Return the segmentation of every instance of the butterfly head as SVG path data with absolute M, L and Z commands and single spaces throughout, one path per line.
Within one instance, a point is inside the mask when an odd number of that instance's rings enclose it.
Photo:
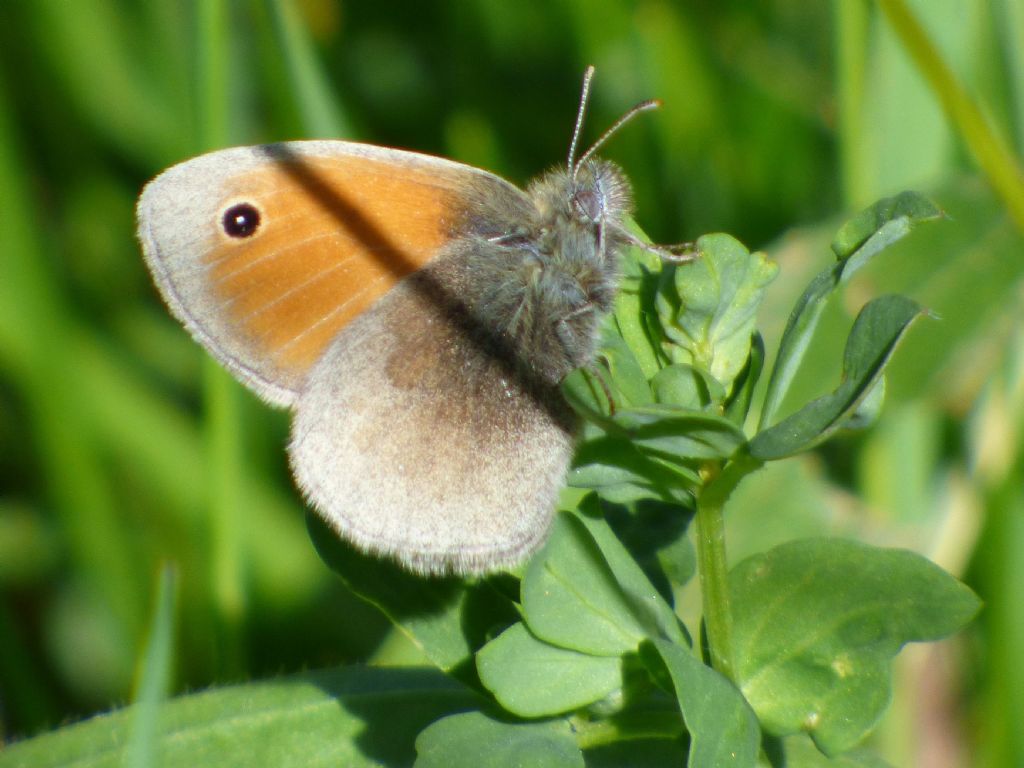
M 660 101 L 650 100 L 641 102 L 626 112 L 611 126 L 577 159 L 576 154 L 586 112 L 594 67 L 590 66 L 585 72 L 580 102 L 564 176 L 556 172 L 551 174 L 555 187 L 563 187 L 559 192 L 569 209 L 563 213 L 583 223 L 596 225 L 600 229 L 619 229 L 621 218 L 631 209 L 631 188 L 623 172 L 614 164 L 596 157 L 597 150 L 631 119 L 640 113 L 660 106 Z

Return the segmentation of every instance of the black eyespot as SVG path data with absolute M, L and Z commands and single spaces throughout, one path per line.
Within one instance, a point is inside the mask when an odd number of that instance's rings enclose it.
M 227 209 L 223 215 L 222 226 L 225 233 L 231 238 L 246 238 L 254 234 L 260 225 L 261 217 L 259 210 L 253 205 L 249 203 L 238 203 Z

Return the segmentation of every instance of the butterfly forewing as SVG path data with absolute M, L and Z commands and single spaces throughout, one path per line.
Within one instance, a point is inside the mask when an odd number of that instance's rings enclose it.
M 471 167 L 429 156 L 345 142 L 296 142 L 225 150 L 205 155 L 171 168 L 148 185 L 139 202 L 139 233 L 148 263 L 167 302 L 198 340 L 259 394 L 277 404 L 291 405 L 306 375 L 339 332 L 402 279 L 432 259 L 447 243 L 471 229 L 502 231 L 501 222 L 489 222 L 479 203 L 491 194 L 528 203 L 520 191 L 500 178 Z M 225 214 L 242 203 L 258 213 L 258 225 L 244 237 L 225 232 Z

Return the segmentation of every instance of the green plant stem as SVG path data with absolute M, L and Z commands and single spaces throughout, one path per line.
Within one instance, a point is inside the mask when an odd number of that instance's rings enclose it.
M 1010 93 L 1024 94 L 1024 3 L 1017 2 L 999 3 L 993 8 L 995 15 L 994 23 L 999 25 L 1004 31 L 1006 42 L 1003 49 L 1006 55 Z M 1013 100 L 1013 121 L 1016 131 L 1015 145 L 1019 153 L 1024 147 L 1024 99 L 1019 96 Z
M 878 4 L 913 61 L 939 99 L 944 110 L 996 193 L 1002 200 L 1019 230 L 1024 231 L 1024 173 L 1010 148 L 1000 135 L 992 129 L 981 110 L 944 61 L 924 30 L 903 0 L 878 0 Z
M 295 3 L 282 0 L 265 0 L 270 16 L 280 52 L 283 57 L 291 86 L 295 93 L 295 100 L 307 138 L 337 138 L 352 134 L 349 125 L 332 94 L 329 81 L 318 59 L 307 29 Z
M 698 565 L 702 597 L 702 604 L 709 654 L 713 668 L 735 682 L 735 673 L 732 654 L 732 625 L 725 540 L 724 515 L 725 503 L 742 478 L 762 465 L 757 460 L 744 454 L 732 459 L 722 470 L 717 465 L 704 468 L 708 479 L 698 501 L 696 513 Z
M 868 171 L 870 164 L 865 156 L 866 146 L 863 115 L 866 91 L 866 62 L 870 21 L 869 5 L 848 0 L 833 0 L 835 19 L 836 74 L 839 105 L 838 124 L 840 161 L 844 202 L 849 207 L 863 206 L 872 192 Z
M 244 582 L 242 546 L 245 539 L 242 508 L 242 485 L 243 461 L 240 436 L 242 427 L 240 394 L 233 379 L 213 359 L 205 359 L 203 367 L 204 430 L 205 448 L 209 463 L 207 486 L 209 517 L 210 574 L 214 616 L 217 626 L 217 664 L 221 673 L 228 675 L 240 672 L 244 667 L 243 623 L 246 611 L 247 596 Z
M 733 671 L 731 649 L 731 616 L 727 577 L 723 507 L 702 496 L 697 507 L 697 537 L 698 565 L 702 597 L 703 612 L 712 667 L 733 680 Z
M 206 152 L 223 147 L 229 136 L 228 117 L 229 90 L 228 77 L 228 8 L 225 0 L 207 0 L 196 5 L 194 65 L 196 108 L 195 142 L 197 151 Z
M 240 394 L 231 377 L 212 359 L 206 358 L 203 367 L 204 435 L 208 461 L 207 486 L 210 563 L 214 620 L 217 628 L 218 665 L 222 674 L 235 674 L 244 667 L 241 635 L 246 599 L 242 565 L 242 471 Z M 196 105 L 196 146 L 202 152 L 229 144 L 229 82 L 228 63 L 230 42 L 228 4 L 223 0 L 209 0 L 196 5 L 195 87 Z

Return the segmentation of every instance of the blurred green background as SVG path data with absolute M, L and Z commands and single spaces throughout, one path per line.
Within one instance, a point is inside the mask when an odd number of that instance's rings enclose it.
M 895 765 L 1024 766 L 1024 447 L 1024 184 L 1016 157 L 1024 147 L 1024 0 L 915 0 L 907 6 L 940 58 L 891 21 L 903 3 L 873 2 L 582 0 L 375 2 L 256 0 L 15 0 L 0 4 L 0 740 L 28 735 L 130 701 L 161 563 L 174 563 L 179 578 L 175 691 L 356 660 L 395 661 L 406 653 L 380 617 L 342 590 L 313 552 L 284 458 L 287 416 L 264 407 L 215 368 L 162 307 L 145 271 L 133 234 L 133 202 L 142 184 L 165 166 L 215 146 L 320 136 L 357 139 L 440 154 L 495 171 L 519 184 L 565 158 L 584 65 L 598 66 L 586 136 L 592 139 L 635 101 L 657 95 L 665 107 L 618 134 L 603 154 L 623 164 L 636 185 L 637 221 L 655 240 L 672 243 L 723 230 L 777 258 L 783 273 L 770 290 L 762 324 L 770 350 L 800 289 L 828 260 L 828 239 L 843 216 L 881 196 L 912 187 L 933 196 L 950 219 L 921 229 L 857 281 L 829 313 L 793 403 L 835 386 L 845 330 L 866 297 L 900 290 L 932 308 L 938 320 L 920 323 L 894 360 L 883 417 L 871 430 L 839 439 L 812 455 L 772 466 L 743 487 L 729 512 L 731 560 L 796 536 L 830 532 L 920 551 L 968 582 L 987 602 L 979 622 L 953 643 L 905 651 L 899 662 L 895 705 L 874 742 Z

